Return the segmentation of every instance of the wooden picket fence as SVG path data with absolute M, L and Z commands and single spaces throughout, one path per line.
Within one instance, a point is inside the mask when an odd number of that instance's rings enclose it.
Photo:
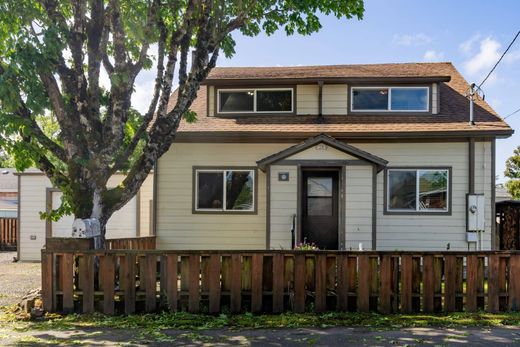
M 105 251 L 55 252 L 42 250 L 42 290 L 44 306 L 48 311 L 65 312 L 88 312 L 99 311 L 111 315 L 164 310 L 217 313 L 222 311 L 239 312 L 247 311 L 279 313 L 285 311 L 301 312 L 348 311 L 395 313 L 472 311 L 481 310 L 496 312 L 520 309 L 520 252 L 367 252 L 333 251 L 152 251 L 111 250 Z
M 154 250 L 156 247 L 156 236 L 148 236 L 146 237 L 125 238 L 111 239 L 106 239 L 106 249 L 113 250 Z
M 0 250 L 16 250 L 17 244 L 17 218 L 0 218 Z

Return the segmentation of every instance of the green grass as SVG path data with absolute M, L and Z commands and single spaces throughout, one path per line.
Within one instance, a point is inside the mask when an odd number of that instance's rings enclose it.
M 84 315 L 47 315 L 45 320 L 40 322 L 21 320 L 8 310 L 4 309 L 0 314 L 0 321 L 4 326 L 17 331 L 44 330 L 63 330 L 89 328 L 138 329 L 144 333 L 161 331 L 165 329 L 192 330 L 202 330 L 224 328 L 239 329 L 319 327 L 350 326 L 359 326 L 377 329 L 396 329 L 408 327 L 453 327 L 486 326 L 520 325 L 520 313 L 491 314 L 487 313 L 461 313 L 430 315 L 423 314 L 407 315 L 384 315 L 373 313 L 347 313 L 303 314 L 287 313 L 276 315 L 254 315 L 249 313 L 233 315 L 227 314 L 221 314 L 217 316 L 200 314 L 190 314 L 185 312 L 149 314 L 111 317 L 100 314 Z

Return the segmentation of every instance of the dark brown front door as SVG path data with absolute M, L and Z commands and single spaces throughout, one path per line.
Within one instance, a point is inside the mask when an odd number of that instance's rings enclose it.
M 315 244 L 321 249 L 325 249 L 338 250 L 338 184 L 339 170 L 303 170 L 302 181 L 302 241 Z

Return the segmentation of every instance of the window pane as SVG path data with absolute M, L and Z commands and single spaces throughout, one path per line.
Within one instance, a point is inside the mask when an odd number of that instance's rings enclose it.
M 328 177 L 309 177 L 307 180 L 307 196 L 320 197 L 332 197 L 332 178 Z
M 308 197 L 307 200 L 307 216 L 332 216 L 333 210 L 332 198 L 321 197 L 313 198 Z
M 411 210 L 416 210 L 416 171 L 395 171 L 389 171 L 388 178 L 389 191 L 388 204 L 388 209 Z
M 222 209 L 223 205 L 223 172 L 198 172 L 197 209 Z
M 254 182 L 253 173 L 250 171 L 226 171 L 226 210 L 253 210 L 253 192 Z
M 419 206 L 421 210 L 428 209 L 436 209 L 447 210 L 447 202 L 448 172 L 444 170 L 442 171 L 421 171 L 419 173 Z
M 257 90 L 257 111 L 290 112 L 292 109 L 292 93 L 290 90 L 268 91 Z
M 355 89 L 352 94 L 353 94 L 353 101 L 352 108 L 355 110 L 388 110 L 388 88 L 381 88 L 379 89 Z
M 427 111 L 427 106 L 428 90 L 424 88 L 392 88 L 391 93 L 391 110 L 420 110 Z
M 220 112 L 249 112 L 253 111 L 254 103 L 254 91 L 238 91 L 228 92 L 220 91 L 219 93 L 220 101 Z

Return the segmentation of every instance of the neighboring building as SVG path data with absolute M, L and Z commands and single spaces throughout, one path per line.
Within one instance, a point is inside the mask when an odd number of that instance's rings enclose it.
M 28 170 L 23 173 L 17 173 L 19 190 L 19 229 L 18 258 L 23 261 L 36 261 L 41 259 L 40 252 L 45 243 L 46 237 L 70 237 L 73 220 L 73 216 L 64 216 L 57 223 L 40 219 L 40 212 L 49 211 L 60 206 L 62 193 L 57 189 L 52 187 L 50 180 L 38 170 Z M 144 183 L 136 197 L 131 200 L 121 209 L 112 216 L 107 225 L 107 238 L 117 238 L 147 236 L 152 234 L 152 223 L 153 175 L 150 175 Z M 116 174 L 109 181 L 109 186 L 116 186 L 123 178 L 123 174 Z
M 297 242 L 308 241 L 329 249 L 424 250 L 460 250 L 475 249 L 476 243 L 467 241 L 467 193 L 479 193 L 485 196 L 485 230 L 482 243 L 483 249 L 497 248 L 494 243 L 495 145 L 496 139 L 509 137 L 514 131 L 481 99 L 475 101 L 475 125 L 469 124 L 468 84 L 451 63 L 398 64 L 280 67 L 215 68 L 201 87 L 191 109 L 199 115 L 195 123 L 181 123 L 174 146 L 159 160 L 156 170 L 155 227 L 159 249 L 291 249 L 293 222 Z
M 18 190 L 17 183 L 17 179 L 14 174 L 17 170 L 10 168 L 0 168 L 0 218 L 17 218 Z
M 495 191 L 496 189 L 495 198 L 495 202 L 497 203 L 503 201 L 513 200 L 512 196 L 511 195 L 508 191 L 506 187 L 500 186 L 496 186 Z

